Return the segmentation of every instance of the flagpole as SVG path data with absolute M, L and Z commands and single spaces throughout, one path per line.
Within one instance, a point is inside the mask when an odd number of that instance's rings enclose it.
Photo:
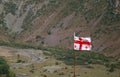
M 74 51 L 74 77 L 76 77 L 76 53 Z
M 74 50 L 74 77 L 76 77 L 76 54 Z M 74 33 L 74 38 L 75 36 L 75 31 Z
M 89 37 L 79 37 L 75 36 L 75 31 L 74 34 L 74 50 L 78 50 L 82 51 L 80 50 L 91 50 L 92 45 L 91 44 L 91 38 Z M 72 77 L 76 77 L 76 52 L 74 51 L 74 55 L 73 53 L 74 57 L 74 68 L 73 66 L 74 70 L 74 76 Z M 87 44 L 87 46 L 82 48 L 82 44 Z M 78 44 L 80 45 L 77 45 Z M 76 48 L 76 46 L 77 46 L 77 47 Z M 88 48 L 89 46 L 89 49 Z M 84 48 L 85 49 L 83 49 L 83 48 Z

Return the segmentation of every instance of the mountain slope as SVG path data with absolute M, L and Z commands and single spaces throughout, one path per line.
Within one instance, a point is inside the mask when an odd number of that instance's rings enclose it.
M 120 55 L 120 50 L 119 46 L 120 38 L 119 34 L 120 32 L 120 1 L 118 0 L 23 0 L 18 1 L 14 0 L 1 0 L 0 8 L 1 12 L 0 13 L 1 17 L 0 22 L 1 29 L 4 29 L 7 34 L 11 36 L 7 38 L 11 40 L 10 41 L 14 40 L 17 42 L 34 45 L 43 45 L 59 47 L 72 49 L 73 47 L 73 33 L 76 32 L 76 35 L 81 36 L 90 36 L 92 37 L 93 51 L 105 53 L 107 55 L 113 56 L 116 55 Z M 0 34 L 0 36 L 4 35 L 5 34 Z

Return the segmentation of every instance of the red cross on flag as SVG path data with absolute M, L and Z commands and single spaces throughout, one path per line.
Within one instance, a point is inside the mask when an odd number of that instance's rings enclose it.
M 91 38 L 89 37 L 78 37 L 74 35 L 74 50 L 91 50 L 92 47 L 91 42 Z

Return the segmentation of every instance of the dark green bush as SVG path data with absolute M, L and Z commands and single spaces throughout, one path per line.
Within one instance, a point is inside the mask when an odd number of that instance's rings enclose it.
M 15 12 L 17 8 L 17 5 L 14 3 L 10 1 L 11 2 L 8 2 L 4 3 L 4 6 L 6 7 L 4 7 L 6 11 L 6 13 L 10 13 L 14 15 L 15 15 Z
M 5 60 L 1 57 L 0 58 L 0 74 L 3 75 L 1 74 L 6 74 L 7 76 L 8 77 L 9 75 L 9 67 Z

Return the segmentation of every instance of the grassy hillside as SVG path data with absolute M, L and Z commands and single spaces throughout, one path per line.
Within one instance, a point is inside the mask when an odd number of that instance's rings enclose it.
M 120 54 L 120 50 L 119 46 L 120 38 L 119 34 L 120 32 L 120 25 L 119 27 L 120 21 L 120 1 L 118 0 L 23 0 L 25 1 L 8 0 L 6 1 L 2 0 L 0 4 L 0 11 L 1 9 L 0 16 L 1 16 L 0 23 L 0 29 L 5 31 L 2 33 L 0 33 L 0 39 L 5 40 L 13 41 L 15 42 L 27 44 L 37 46 L 43 45 L 44 46 L 52 46 L 56 47 L 63 48 L 73 49 L 73 33 L 76 32 L 76 35 L 81 36 L 88 36 L 92 37 L 93 51 L 98 52 L 104 53 L 105 55 L 114 56 L 119 56 Z M 9 35 L 9 37 L 6 37 L 5 34 Z
M 20 44 L 10 43 L 9 43 L 5 45 L 9 45 L 13 47 L 10 47 L 0 46 L 0 56 L 5 56 L 4 58 L 6 59 L 9 64 L 9 65 L 11 69 L 16 75 L 16 77 L 25 76 L 31 77 L 35 76 L 50 77 L 48 76 L 57 77 L 68 77 L 66 76 L 72 77 L 73 75 L 73 59 L 74 52 L 76 53 L 76 76 L 78 77 L 82 76 L 83 77 L 95 77 L 97 74 L 98 76 L 99 77 L 103 76 L 104 77 L 108 77 L 112 76 L 115 77 L 119 77 L 120 65 L 120 61 L 118 58 L 108 57 L 105 56 L 101 54 L 95 53 L 88 51 L 84 51 L 78 52 L 74 51 L 66 49 L 56 48 L 49 47 L 45 47 L 39 48 L 41 47 L 27 46 L 23 45 L 22 48 Z M 23 47 L 25 47 L 29 49 L 24 49 Z M 41 59 L 37 59 L 38 56 Z M 11 73 L 11 75 L 12 75 L 14 76 L 15 75 Z M 41 50 L 36 50 L 36 49 L 40 49 Z M 13 45 L 10 45 L 11 44 Z M 15 48 L 16 47 L 18 48 Z
M 52 47 L 40 46 L 28 45 L 12 42 L 0 42 L 0 45 L 5 46 L 7 46 L 16 48 L 20 49 L 19 48 L 25 49 L 23 48 L 29 49 L 31 48 L 37 50 L 47 51 L 48 52 L 43 52 L 43 54 L 47 56 L 51 56 L 52 58 L 52 56 L 56 59 L 60 61 L 62 61 L 67 65 L 73 65 L 74 57 L 74 52 L 76 55 L 76 65 L 81 65 L 96 64 L 100 64 L 106 66 L 108 68 L 112 68 L 112 69 L 116 68 L 119 69 L 120 67 L 120 61 L 119 59 L 120 57 L 109 57 L 105 55 L 99 53 L 88 51 L 82 51 L 78 52 L 77 50 L 77 52 L 74 50 L 65 49 Z M 1 53 L 3 52 L 2 50 Z

